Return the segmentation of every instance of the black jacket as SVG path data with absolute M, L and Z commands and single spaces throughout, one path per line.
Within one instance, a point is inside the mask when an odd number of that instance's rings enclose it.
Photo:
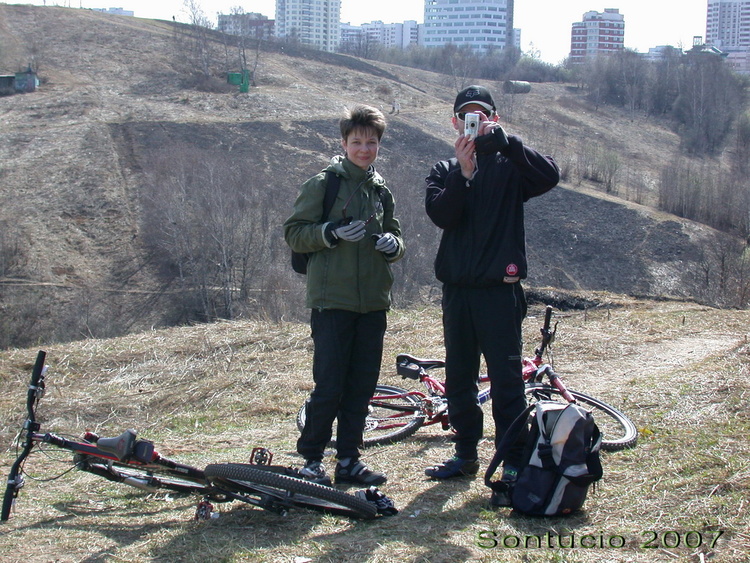
M 501 152 L 495 135 L 489 134 L 476 139 L 478 167 L 475 176 L 467 183 L 455 158 L 437 163 L 427 177 L 426 210 L 429 217 L 443 232 L 435 263 L 436 278 L 443 283 L 477 287 L 486 287 L 502 284 L 507 277 L 525 278 L 527 274 L 523 204 L 531 198 L 545 193 L 558 184 L 560 177 L 559 169 L 552 157 L 543 155 L 524 145 L 519 137 L 508 135 L 509 144 Z

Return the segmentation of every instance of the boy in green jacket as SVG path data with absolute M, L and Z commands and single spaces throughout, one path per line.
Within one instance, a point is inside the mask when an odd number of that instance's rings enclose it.
M 306 460 L 301 474 L 320 483 L 328 481 L 322 461 L 325 447 L 332 437 L 333 421 L 337 420 L 336 444 L 338 461 L 334 475 L 336 483 L 354 483 L 367 486 L 383 484 L 387 479 L 384 474 L 370 469 L 359 459 L 369 401 L 375 390 L 381 365 L 387 312 L 391 304 L 390 291 L 393 281 L 390 264 L 403 257 L 404 249 L 399 222 L 394 215 L 394 197 L 374 167 L 385 126 L 385 118 L 380 110 L 362 105 L 354 107 L 340 122 L 341 140 L 344 156 L 334 156 L 327 168 L 303 184 L 292 214 L 284 224 L 284 237 L 292 251 L 310 253 L 307 268 L 307 304 L 311 309 L 311 327 L 314 346 L 313 369 L 314 388 L 306 404 L 306 423 L 297 444 L 297 450 Z M 326 183 L 326 170 L 332 170 L 340 179 L 339 191 L 326 220 L 322 220 Z

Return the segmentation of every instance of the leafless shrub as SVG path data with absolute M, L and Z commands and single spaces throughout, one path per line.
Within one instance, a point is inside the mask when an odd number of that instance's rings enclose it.
M 253 283 L 259 279 L 274 246 L 271 242 L 272 206 L 267 202 L 274 194 L 257 188 L 252 181 L 253 173 L 230 155 L 176 146 L 165 150 L 155 158 L 141 197 L 144 240 L 161 264 L 162 276 L 180 291 L 184 320 L 213 320 L 219 318 L 234 318 L 244 315 Z

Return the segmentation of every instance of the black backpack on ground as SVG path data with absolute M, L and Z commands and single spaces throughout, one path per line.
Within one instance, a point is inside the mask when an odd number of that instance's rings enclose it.
M 340 177 L 331 170 L 326 170 L 326 188 L 323 205 L 323 214 L 321 218 L 321 223 L 326 221 L 336 199 L 340 185 Z M 291 261 L 293 270 L 298 273 L 303 274 L 307 274 L 307 265 L 309 258 L 309 253 L 300 253 L 292 251 L 291 256 Z
M 493 491 L 507 492 L 513 509 L 527 515 L 552 516 L 567 515 L 581 508 L 584 503 L 589 487 L 604 476 L 599 455 L 601 440 L 601 435 L 591 413 L 577 404 L 564 404 L 554 401 L 540 401 L 528 407 L 511 425 L 498 448 L 485 474 L 485 482 Z M 492 476 L 511 448 L 519 440 L 524 440 L 524 451 L 516 482 L 491 481 Z

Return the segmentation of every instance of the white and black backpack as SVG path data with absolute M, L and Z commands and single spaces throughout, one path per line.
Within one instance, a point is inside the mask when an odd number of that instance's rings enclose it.
M 591 413 L 577 404 L 564 404 L 554 401 L 540 401 L 529 406 L 516 420 L 507 431 L 485 475 L 485 483 L 495 491 L 507 491 L 514 510 L 527 515 L 552 516 L 569 514 L 581 508 L 591 485 L 603 477 L 603 472 L 599 454 L 601 442 L 601 435 Z M 516 482 L 512 484 L 502 481 L 492 481 L 492 476 L 511 448 L 520 439 L 525 441 L 523 459 Z

